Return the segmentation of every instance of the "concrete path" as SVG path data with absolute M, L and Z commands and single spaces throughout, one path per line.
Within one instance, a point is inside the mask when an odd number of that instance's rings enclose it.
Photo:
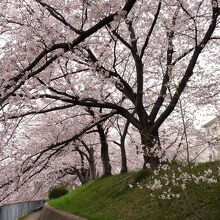
M 41 214 L 41 210 L 39 211 L 37 211 L 29 215 L 25 218 L 23 219 L 26 220 L 39 220 L 40 214 Z
M 46 203 L 45 205 L 44 203 L 44 206 L 42 210 L 41 215 L 39 220 L 86 220 L 86 219 L 63 211 L 56 209 L 50 206 Z M 33 219 L 28 219 L 31 220 Z
M 85 220 L 87 219 L 77 216 L 76 216 L 72 214 L 64 212 L 60 210 L 56 209 L 52 207 L 45 203 L 43 209 L 40 210 L 32 213 L 25 217 L 24 220 L 62 220 Z

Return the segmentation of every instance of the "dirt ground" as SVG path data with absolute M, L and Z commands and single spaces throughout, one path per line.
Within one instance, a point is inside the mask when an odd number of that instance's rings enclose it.
M 24 220 L 38 220 L 40 216 L 41 211 L 37 211 L 27 216 Z

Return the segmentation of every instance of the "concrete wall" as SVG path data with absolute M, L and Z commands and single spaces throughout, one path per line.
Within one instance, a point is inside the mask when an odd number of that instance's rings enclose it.
M 23 202 L 11 204 L 5 205 L 0 207 L 0 220 L 16 220 L 18 217 L 23 215 L 29 212 L 37 209 L 44 206 L 45 200 L 41 200 L 39 201 L 33 201 Z
M 40 218 L 39 220 L 86 220 L 86 219 L 64 212 L 53 208 L 47 204 L 45 204 L 41 213 Z

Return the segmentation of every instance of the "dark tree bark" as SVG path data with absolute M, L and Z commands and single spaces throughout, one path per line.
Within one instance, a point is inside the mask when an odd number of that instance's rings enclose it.
M 96 167 L 94 154 L 94 150 L 91 146 L 90 148 L 89 155 L 89 164 L 90 176 L 93 181 L 97 176 L 96 171 Z
M 156 146 L 156 148 L 160 148 L 159 139 L 158 134 L 151 134 L 147 132 L 141 132 L 141 142 L 143 147 L 142 148 L 144 149 L 142 149 L 144 153 L 143 157 L 144 157 L 143 169 L 144 169 L 148 168 L 147 164 L 149 164 L 151 169 L 153 169 L 157 168 L 160 163 L 160 159 L 155 153 L 152 149 Z
M 125 147 L 125 143 L 123 142 L 122 141 L 120 146 L 121 152 L 121 171 L 119 172 L 124 173 L 128 172 L 127 161 L 127 159 Z
M 94 151 L 93 147 L 90 147 L 82 140 L 79 141 L 82 143 L 88 154 L 89 155 L 85 157 L 87 158 L 89 165 L 89 181 L 90 179 L 94 180 L 95 179 L 97 175 L 96 174 L 96 167 L 95 158 Z
M 97 131 L 91 131 L 94 132 L 98 132 L 101 146 L 101 156 L 103 171 L 103 176 L 108 176 L 112 175 L 111 171 L 111 167 L 109 153 L 109 147 L 108 145 L 106 136 L 105 131 L 103 127 L 102 123 L 98 124 L 97 125 Z M 94 111 L 90 108 L 87 108 L 87 110 L 94 119 L 96 118 Z
M 100 139 L 101 147 L 101 157 L 103 168 L 103 176 L 108 176 L 112 175 L 111 172 L 111 167 L 109 155 L 109 149 L 107 141 L 105 132 L 104 131 L 104 127 L 103 129 L 102 124 L 98 124 L 100 125 L 97 125 L 97 127 Z
M 126 137 L 128 133 L 128 129 L 130 124 L 131 123 L 127 120 L 124 127 L 123 132 L 120 131 L 120 125 L 118 124 L 119 133 L 120 137 L 120 143 L 119 143 L 115 141 L 113 142 L 120 147 L 121 153 L 121 169 L 120 173 L 124 173 L 128 172 L 127 159 L 125 144 Z
M 80 169 L 74 168 L 75 171 L 82 184 L 83 184 L 89 181 L 89 180 L 93 180 L 95 179 L 97 175 L 96 174 L 96 167 L 94 154 L 94 150 L 93 148 L 88 146 L 84 141 L 79 139 L 79 140 L 82 144 L 86 151 L 87 152 L 85 152 L 79 148 L 81 147 L 77 146 L 75 147 L 76 151 L 80 154 L 81 160 L 81 167 Z M 84 160 L 86 159 L 88 162 L 89 166 L 90 167 L 86 168 Z

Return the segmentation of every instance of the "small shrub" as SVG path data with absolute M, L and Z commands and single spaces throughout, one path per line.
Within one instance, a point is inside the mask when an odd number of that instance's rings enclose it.
M 49 199 L 53 199 L 58 198 L 62 196 L 67 194 L 69 192 L 67 188 L 67 185 L 65 184 L 61 184 L 50 188 L 48 194 Z

